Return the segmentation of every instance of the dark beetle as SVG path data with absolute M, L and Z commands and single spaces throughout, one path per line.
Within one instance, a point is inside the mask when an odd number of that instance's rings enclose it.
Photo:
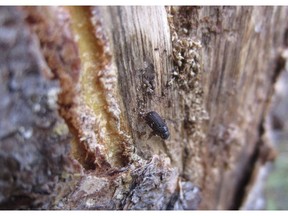
M 159 136 L 164 139 L 168 139 L 168 138 L 170 134 L 167 126 L 163 119 L 159 116 L 159 114 L 153 111 L 150 112 L 145 115 L 145 119 L 148 125 L 152 128 L 153 132 Z

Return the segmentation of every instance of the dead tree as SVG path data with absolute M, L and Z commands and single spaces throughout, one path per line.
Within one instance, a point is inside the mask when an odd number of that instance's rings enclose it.
M 0 205 L 1 209 L 217 209 L 243 209 L 261 167 L 276 156 L 266 136 L 266 120 L 274 85 L 286 62 L 284 51 L 288 44 L 287 23 L 288 7 L 1 7 L 0 26 L 0 99 L 0 169 Z M 161 131 L 153 130 L 146 124 L 145 115 L 153 110 L 163 118 L 169 129 L 170 135 L 168 139 L 161 139 Z

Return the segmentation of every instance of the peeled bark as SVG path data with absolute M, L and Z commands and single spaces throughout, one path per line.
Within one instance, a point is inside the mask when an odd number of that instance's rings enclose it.
M 284 7 L 7 7 L 2 7 L 0 21 L 0 63 L 1 77 L 0 138 L 1 182 L 0 205 L 2 209 L 166 209 L 238 209 L 247 205 L 247 199 L 260 170 L 267 161 L 273 160 L 275 156 L 266 134 L 267 124 L 266 120 L 274 85 L 286 62 L 284 51 L 287 45 L 287 21 L 288 9 Z M 143 117 L 150 111 L 156 111 L 165 120 L 171 135 L 166 141 L 155 135 Z

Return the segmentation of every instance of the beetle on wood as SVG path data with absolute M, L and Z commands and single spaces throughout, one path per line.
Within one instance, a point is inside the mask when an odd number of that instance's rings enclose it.
M 163 139 L 168 139 L 168 138 L 170 134 L 167 126 L 163 119 L 159 116 L 159 114 L 153 111 L 150 112 L 145 115 L 145 119 L 148 125 L 152 128 L 153 132 L 159 136 Z

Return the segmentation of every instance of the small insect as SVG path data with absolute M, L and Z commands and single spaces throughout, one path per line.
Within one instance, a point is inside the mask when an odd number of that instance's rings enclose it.
M 159 116 L 159 114 L 153 111 L 150 112 L 145 115 L 145 119 L 148 125 L 152 128 L 153 132 L 159 136 L 163 139 L 168 139 L 168 138 L 170 134 L 167 126 L 163 119 Z

